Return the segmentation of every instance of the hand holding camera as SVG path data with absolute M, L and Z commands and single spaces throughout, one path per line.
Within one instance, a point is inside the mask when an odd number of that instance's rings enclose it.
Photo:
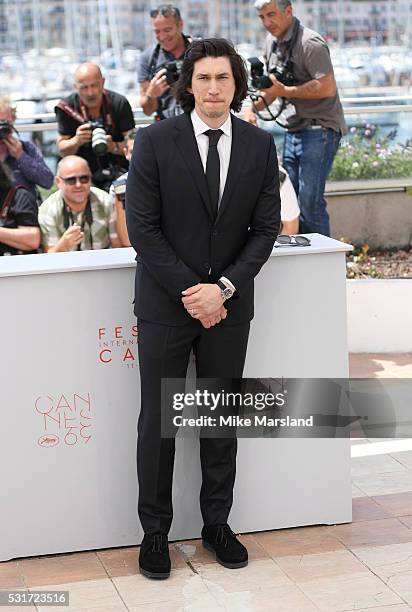
M 286 84 L 284 84 L 277 79 L 275 75 L 271 74 L 269 74 L 269 78 L 271 82 L 271 86 L 267 90 L 270 95 L 275 98 L 282 97 L 287 97 L 287 93 Z
M 103 121 L 99 119 L 92 119 L 78 127 L 76 131 L 76 137 L 80 146 L 91 142 L 92 149 L 95 155 L 99 156 L 104 155 L 108 152 L 108 136 Z
M 166 74 L 167 72 L 166 68 L 163 68 L 157 72 L 152 79 L 148 88 L 147 93 L 149 97 L 157 98 L 163 95 L 170 87 L 168 83 Z
M 293 72 L 293 69 L 290 61 L 286 61 L 270 68 L 269 74 L 265 74 L 264 69 L 264 64 L 256 57 L 252 57 L 247 59 L 250 65 L 251 81 L 254 88 L 258 90 L 263 90 L 272 88 L 274 85 L 278 85 L 279 93 L 275 94 L 278 96 L 284 96 L 284 86 L 290 86 L 296 83 Z
M 92 131 L 90 126 L 88 123 L 84 123 L 86 124 L 79 125 L 76 131 L 76 136 L 77 142 L 79 146 L 82 146 L 90 142 L 92 137 Z
M 13 133 L 14 129 L 13 124 L 6 120 L 0 120 L 0 141 L 3 142 L 7 149 L 9 154 L 16 159 L 20 158 L 24 151 L 22 143 L 19 139 L 15 137 Z
M 24 151 L 23 146 L 21 141 L 13 136 L 14 135 L 10 135 L 3 140 L 7 148 L 10 155 L 16 159 L 19 159 L 22 155 Z

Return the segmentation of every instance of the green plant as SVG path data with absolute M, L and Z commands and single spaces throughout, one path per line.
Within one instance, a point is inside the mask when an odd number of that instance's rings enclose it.
M 365 263 L 369 261 L 369 254 L 368 256 L 369 249 L 369 245 L 365 243 L 360 247 L 356 247 L 352 253 L 352 258 L 355 263 Z
M 38 189 L 40 193 L 42 201 L 43 202 L 53 193 L 57 191 L 57 185 L 54 183 L 50 189 L 47 189 L 42 187 L 38 187 Z
M 380 139 L 379 134 L 379 129 L 371 124 L 366 124 L 360 127 L 353 127 L 343 142 L 335 158 L 329 180 L 349 180 L 366 179 L 399 178 L 412 176 L 412 144 L 409 140 L 405 145 L 393 144 L 396 137 L 396 129 Z

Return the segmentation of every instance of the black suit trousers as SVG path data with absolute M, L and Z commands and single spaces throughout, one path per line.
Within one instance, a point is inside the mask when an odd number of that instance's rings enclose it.
M 173 517 L 172 500 L 172 484 L 175 449 L 175 438 L 161 438 L 161 378 L 185 378 L 192 348 L 195 356 L 197 376 L 203 378 L 242 378 L 247 346 L 250 324 L 230 325 L 219 324 L 207 330 L 196 319 L 183 326 L 170 326 L 139 320 L 139 361 L 141 384 L 141 409 L 138 424 L 137 467 L 139 487 L 138 513 L 144 532 L 149 535 L 160 531 L 165 534 L 169 532 Z M 235 480 L 237 442 L 236 438 L 213 438 L 200 437 L 200 456 L 202 475 L 202 484 L 200 494 L 200 506 L 204 525 L 226 524 L 233 500 L 233 488 Z

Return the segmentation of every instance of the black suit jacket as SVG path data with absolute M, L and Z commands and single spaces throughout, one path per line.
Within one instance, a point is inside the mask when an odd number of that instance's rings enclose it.
M 239 119 L 232 115 L 232 148 L 227 178 L 217 218 L 213 221 L 206 180 L 190 116 L 185 114 L 156 123 L 138 131 L 129 170 L 126 193 L 126 217 L 130 240 L 137 253 L 137 263 L 135 297 L 135 314 L 140 319 L 174 326 L 187 324 L 191 319 L 181 303 L 182 291 L 198 283 L 216 282 L 220 276 L 226 276 L 236 287 L 236 295 L 225 303 L 229 313 L 223 324 L 227 325 L 248 322 L 253 316 L 253 279 L 270 255 L 280 225 L 280 203 L 277 158 L 273 138 L 267 133 Z

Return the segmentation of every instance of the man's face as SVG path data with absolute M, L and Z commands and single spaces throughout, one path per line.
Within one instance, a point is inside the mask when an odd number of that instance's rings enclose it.
M 134 144 L 134 140 L 127 140 L 125 156 L 128 161 L 131 161 Z
M 81 160 L 71 160 L 60 167 L 59 174 L 56 178 L 56 182 L 59 189 L 61 189 L 64 199 L 69 203 L 82 204 L 86 202 L 91 186 L 91 179 L 89 167 Z M 80 182 L 86 179 L 82 177 L 87 177 L 87 182 Z M 74 184 L 71 184 L 74 178 L 76 178 Z M 70 179 L 68 183 L 67 179 Z
M 271 3 L 266 5 L 258 11 L 259 17 L 265 29 L 273 36 L 282 39 L 291 25 L 293 20 L 292 6 L 287 6 L 283 13 L 275 3 Z
M 218 118 L 223 117 L 229 113 L 231 104 L 233 100 L 235 92 L 235 82 L 229 58 L 226 55 L 221 57 L 206 57 L 199 60 L 194 64 L 191 87 L 188 91 L 193 94 L 195 101 L 195 108 L 200 117 L 211 118 Z
M 76 75 L 75 88 L 85 106 L 91 108 L 101 107 L 104 86 L 104 79 L 100 74 L 95 71 L 89 71 Z
M 173 16 L 166 17 L 159 14 L 159 15 L 152 19 L 152 26 L 156 39 L 162 48 L 166 51 L 171 52 L 178 46 L 181 41 L 183 22 L 177 22 L 175 17 Z
M 2 110 L 0 108 L 0 121 L 7 121 L 12 124 L 14 123 L 13 114 L 11 108 L 6 108 Z

